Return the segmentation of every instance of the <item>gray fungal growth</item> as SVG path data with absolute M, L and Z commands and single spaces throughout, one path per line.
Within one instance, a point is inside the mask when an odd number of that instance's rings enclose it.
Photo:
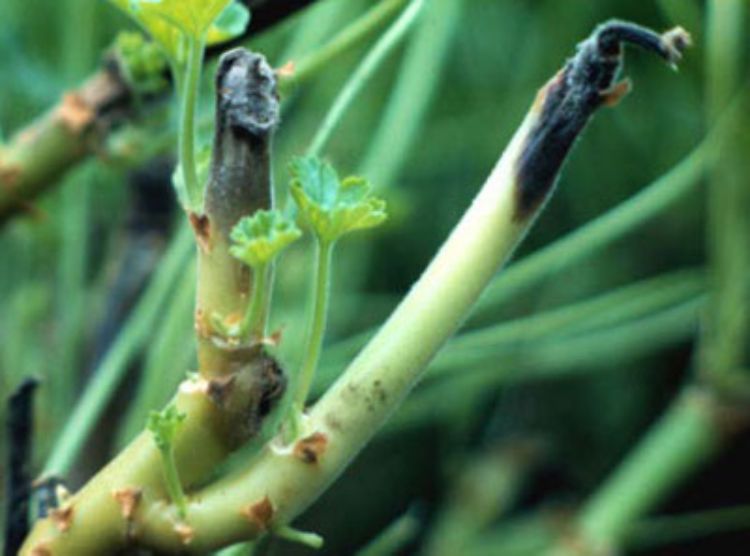
M 227 236 L 239 218 L 271 205 L 271 185 L 270 152 L 273 133 L 279 122 L 279 102 L 274 72 L 262 55 L 239 48 L 228 52 L 220 58 L 216 79 L 216 123 L 210 179 L 206 192 L 205 212 L 221 234 Z
M 629 43 L 661 56 L 673 69 L 681 58 L 681 53 L 690 44 L 690 37 L 682 28 L 676 28 L 660 35 L 651 30 L 629 22 L 610 20 L 596 28 L 589 38 L 578 45 L 576 53 L 542 91 L 540 114 L 538 120 L 531 130 L 518 161 L 517 171 L 518 194 L 517 219 L 522 220 L 531 215 L 553 189 L 560 169 L 570 149 L 596 110 L 603 105 L 614 105 L 629 89 L 629 81 L 617 81 L 623 61 L 623 46 Z

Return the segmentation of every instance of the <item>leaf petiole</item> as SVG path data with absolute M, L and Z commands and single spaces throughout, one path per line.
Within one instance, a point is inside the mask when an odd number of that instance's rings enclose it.
M 198 179 L 195 152 L 195 114 L 202 67 L 203 49 L 203 40 L 195 37 L 185 36 L 187 51 L 187 60 L 185 65 L 180 67 L 174 72 L 175 76 L 180 75 L 176 80 L 180 86 L 179 91 L 181 96 L 180 105 L 179 146 L 180 161 L 185 187 L 187 210 L 196 211 L 201 211 L 201 185 Z
M 326 240 L 318 237 L 316 241 L 316 260 L 313 315 L 305 350 L 305 357 L 299 375 L 292 403 L 290 421 L 290 438 L 295 439 L 301 435 L 301 416 L 304 410 L 304 405 L 310 391 L 320 357 L 327 321 L 328 308 L 330 296 L 330 275 L 332 255 L 335 242 Z

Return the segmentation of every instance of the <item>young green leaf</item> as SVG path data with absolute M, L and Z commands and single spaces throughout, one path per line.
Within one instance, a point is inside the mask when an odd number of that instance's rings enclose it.
M 289 219 L 276 210 L 260 210 L 251 216 L 242 218 L 234 227 L 230 236 L 233 243 L 229 250 L 232 255 L 252 268 L 259 268 L 271 262 L 278 253 L 301 236 L 301 232 L 293 221 Z
M 178 473 L 174 452 L 174 439 L 181 423 L 187 416 L 178 410 L 174 403 L 170 403 L 162 412 L 151 411 L 147 421 L 147 428 L 152 434 L 153 439 L 162 457 L 162 467 L 167 490 L 178 511 L 180 518 L 185 519 L 187 511 L 187 502 Z
M 351 176 L 341 181 L 332 166 L 316 157 L 300 157 L 291 163 L 291 193 L 299 209 L 299 216 L 309 225 L 321 241 L 332 242 L 350 232 L 379 225 L 386 219 L 385 200 L 370 196 L 371 186 L 364 178 Z
M 180 424 L 185 418 L 185 414 L 180 412 L 174 404 L 169 404 L 165 409 L 160 412 L 154 411 L 150 412 L 147 422 L 147 428 L 152 434 L 155 443 L 161 452 L 166 452 L 171 450 L 173 441 Z

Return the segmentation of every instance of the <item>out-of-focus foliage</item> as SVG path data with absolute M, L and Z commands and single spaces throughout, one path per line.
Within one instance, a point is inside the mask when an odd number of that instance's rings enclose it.
M 695 43 L 675 75 L 651 57 L 628 53 L 626 70 L 635 87 L 616 109 L 601 111 L 579 142 L 547 209 L 514 258 L 519 260 L 623 201 L 674 166 L 705 136 L 704 5 L 694 0 L 567 2 L 556 0 L 429 0 L 417 29 L 365 89 L 336 132 L 325 155 L 346 175 L 374 167 L 388 182 L 374 181 L 374 193 L 388 201 L 390 218 L 373 233 L 358 235 L 341 245 L 334 263 L 334 300 L 320 377 L 337 375 L 347 360 L 334 356 L 387 317 L 465 209 L 545 81 L 552 76 L 595 25 L 611 17 L 625 18 L 659 29 L 681 24 L 691 32 Z M 428 376 L 379 437 L 303 518 L 299 527 L 320 532 L 327 539 L 323 554 L 353 554 L 416 502 L 420 531 L 404 554 L 426 546 L 464 469 L 519 441 L 533 443 L 527 471 L 505 510 L 526 517 L 543 509 L 573 506 L 591 493 L 675 394 L 690 368 L 700 291 L 693 277 L 674 277 L 686 294 L 631 313 L 615 303 L 532 333 L 521 330 L 497 357 L 494 344 L 474 343 L 466 360 L 460 357 Z M 0 390 L 5 398 L 28 374 L 43 378 L 37 405 L 36 465 L 39 470 L 83 388 L 96 372 L 158 264 L 179 217 L 171 186 L 174 115 L 166 103 L 146 107 L 135 123 L 161 158 L 138 169 L 112 165 L 108 149 L 70 174 L 58 188 L 0 231 Z M 5 139 L 45 109 L 67 88 L 95 69 L 118 32 L 135 26 L 109 4 L 90 0 L 3 0 L 0 4 L 0 131 Z M 465 324 L 465 332 L 542 313 L 657 275 L 705 265 L 705 191 L 697 186 L 655 218 L 570 268 L 549 268 L 543 280 Z M 145 342 L 128 360 L 128 374 L 68 480 L 74 488 L 110 457 L 118 442 L 131 438 L 152 411 L 166 404 L 176 384 L 192 367 L 192 265 L 184 262 Z M 365 51 L 364 45 L 346 53 L 285 100 L 275 146 L 278 204 L 290 201 L 285 169 L 294 157 L 304 152 L 337 92 Z M 372 5 L 366 0 L 321 0 L 303 13 L 248 41 L 278 67 L 314 50 Z M 309 242 L 291 244 L 277 270 L 271 330 L 283 330 L 280 356 L 287 366 L 300 364 L 312 254 Z M 667 511 L 686 511 L 749 501 L 746 471 L 750 458 L 745 435 L 733 450 L 662 507 Z M 747 534 L 716 538 L 667 552 L 660 548 L 635 554 L 737 554 L 736 543 L 749 543 Z M 200 109 L 201 135 L 208 139 L 213 106 L 207 100 Z M 304 549 L 276 540 L 274 554 L 302 554 Z M 412 72 L 422 69 L 431 87 L 415 87 Z M 373 137 L 393 137 L 393 152 Z M 210 67 L 204 78 L 205 99 L 210 99 Z M 747 53 L 745 48 L 742 80 L 747 83 Z M 495 515 L 486 519 L 488 528 L 499 523 Z M 415 132 L 405 145 L 400 134 Z

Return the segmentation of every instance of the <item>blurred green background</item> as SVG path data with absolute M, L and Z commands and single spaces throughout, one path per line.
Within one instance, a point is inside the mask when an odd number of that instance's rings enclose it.
M 495 289 L 388 426 L 298 524 L 325 536 L 324 554 L 353 554 L 400 516 L 403 554 L 504 554 L 501 542 L 515 534 L 544 541 L 540 532 L 522 532 L 539 518 L 562 522 L 591 494 L 668 404 L 691 371 L 705 283 L 707 187 L 696 178 L 672 203 L 581 257 L 566 251 L 532 272 Z M 472 199 L 544 82 L 550 78 L 598 23 L 616 16 L 661 30 L 680 23 L 695 39 L 677 74 L 652 57 L 628 50 L 625 70 L 635 87 L 617 108 L 599 112 L 566 165 L 555 196 L 513 259 L 519 261 L 618 205 L 673 169 L 707 134 L 706 7 L 694 0 L 569 2 L 534 0 L 428 0 L 417 25 L 377 72 L 342 120 L 325 152 L 342 174 L 364 173 L 389 202 L 391 217 L 385 226 L 341 244 L 336 258 L 331 317 L 320 387 L 340 373 L 368 330 L 380 323 L 408 289 Z M 75 489 L 143 426 L 148 410 L 162 405 L 192 365 L 192 255 L 177 254 L 161 293 L 140 304 L 182 222 L 169 183 L 174 145 L 174 103 L 144 101 L 135 118 L 96 148 L 96 155 L 60 179 L 60 184 L 0 230 L 0 391 L 5 399 L 27 375 L 41 378 L 36 407 L 35 469 L 41 470 L 83 390 L 98 373 L 125 373 L 66 480 Z M 99 66 L 103 53 L 119 31 L 133 26 L 108 3 L 89 0 L 3 0 L 0 7 L 0 137 L 6 140 Z M 289 158 L 304 152 L 339 90 L 377 37 L 373 36 L 334 60 L 286 97 L 275 145 L 277 200 L 285 202 Z M 246 41 L 278 67 L 314 51 L 372 6 L 366 0 L 321 0 Z M 660 505 L 660 513 L 678 513 L 747 504 L 750 498 L 748 434 Z M 278 270 L 272 328 L 283 330 L 282 361 L 294 370 L 304 338 L 311 266 L 311 246 L 305 243 L 284 257 Z M 729 532 L 633 543 L 627 554 L 746 554 L 750 539 L 750 516 Z M 206 70 L 201 121 L 206 142 L 210 139 L 212 62 Z M 272 539 L 256 551 L 260 554 L 299 554 L 305 549 Z M 747 95 L 747 27 L 742 27 L 739 81 Z M 445 535 L 461 543 L 447 553 Z

